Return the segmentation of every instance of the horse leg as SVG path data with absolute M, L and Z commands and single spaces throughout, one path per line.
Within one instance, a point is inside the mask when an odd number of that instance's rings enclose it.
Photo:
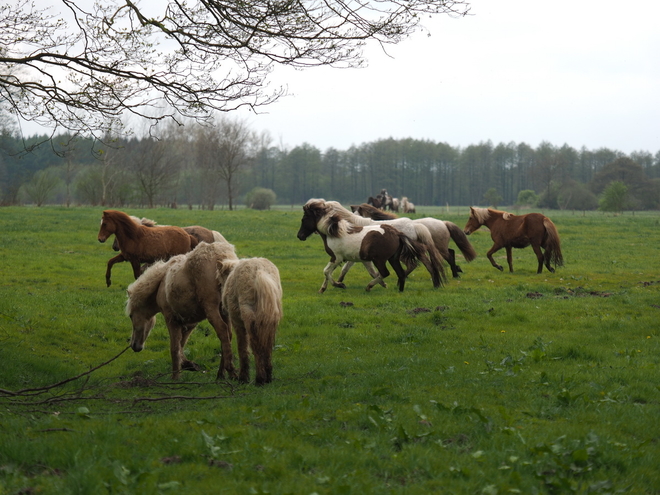
M 339 277 L 337 280 L 338 283 L 342 283 L 347 273 L 351 268 L 354 264 L 354 262 L 350 261 L 345 263 L 342 269 Z
M 249 370 L 250 366 L 249 351 L 248 347 L 249 345 L 249 340 L 246 326 L 246 322 L 253 326 L 255 323 L 253 319 L 248 322 L 243 321 L 242 317 L 232 318 L 234 330 L 236 335 L 239 358 L 240 371 L 239 372 L 238 380 L 243 383 L 248 383 L 250 380 L 249 376 L 250 376 Z M 257 358 L 253 348 L 253 352 L 255 355 L 255 361 Z
M 397 284 L 400 292 L 404 291 L 405 282 L 407 275 L 403 268 L 401 264 L 398 256 L 394 256 L 388 261 L 393 268 L 398 277 Z
M 126 260 L 122 254 L 120 252 L 120 254 L 110 259 L 107 264 L 106 277 L 106 281 L 107 287 L 111 287 L 111 270 L 114 264 L 126 261 Z
M 183 350 L 189 338 L 196 326 L 196 324 L 192 324 L 190 325 L 186 325 L 182 327 L 180 342 L 180 347 L 182 355 L 181 370 L 196 371 L 201 371 L 202 369 L 198 364 L 192 361 L 188 360 L 183 352 Z
M 460 266 L 456 264 L 455 257 L 455 251 L 452 249 L 448 249 L 448 256 L 444 257 L 450 266 L 452 273 L 453 278 L 460 278 L 460 273 L 462 273 Z
M 218 380 L 223 379 L 226 371 L 229 378 L 236 379 L 236 372 L 233 363 L 233 357 L 231 345 L 231 329 L 229 324 L 221 314 L 217 308 L 205 310 L 208 322 L 212 325 L 221 344 L 221 352 L 220 363 L 216 378 Z
M 495 243 L 487 253 L 487 257 L 491 263 L 494 267 L 501 271 L 503 271 L 503 267 L 494 261 L 493 254 L 498 251 L 502 247 Z
M 181 325 L 176 322 L 172 319 L 166 317 L 166 324 L 170 337 L 170 350 L 172 365 L 172 379 L 177 380 L 180 375 L 183 358 L 183 354 L 181 346 L 182 337 L 184 330 Z
M 539 245 L 533 244 L 532 243 L 532 247 L 537 258 L 538 262 L 537 274 L 538 274 L 542 273 L 544 262 L 544 256 L 541 249 Z M 554 272 L 554 269 L 549 266 L 549 263 L 547 266 L 550 272 Z
M 326 289 L 329 282 L 335 287 L 341 288 L 345 289 L 347 287 L 342 283 L 336 283 L 332 277 L 333 272 L 340 263 L 341 262 L 335 261 L 329 261 L 329 262 L 324 269 L 324 273 L 325 279 L 318 293 L 323 293 Z
M 142 268 L 138 260 L 132 259 L 130 261 L 133 269 L 134 277 L 137 281 L 142 272 Z
M 366 287 L 366 291 L 370 291 L 376 284 L 382 284 L 383 279 L 387 277 L 390 273 L 388 269 L 384 260 L 374 260 L 373 263 L 376 267 L 378 271 L 378 275 L 371 281 L 370 281 Z
M 514 272 L 512 258 L 512 247 L 510 246 L 506 246 L 508 247 L 505 247 L 507 257 L 507 261 L 509 268 L 510 273 Z

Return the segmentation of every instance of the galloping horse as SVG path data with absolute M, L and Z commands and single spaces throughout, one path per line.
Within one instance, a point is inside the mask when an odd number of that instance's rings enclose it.
M 183 227 L 184 230 L 197 239 L 198 242 L 205 242 L 209 243 L 216 242 L 227 242 L 225 238 L 219 232 L 210 230 L 200 226 L 190 226 L 188 227 Z M 114 264 L 127 261 L 123 255 L 119 254 L 108 261 L 106 273 L 106 283 L 108 287 L 111 285 L 111 270 Z M 129 216 L 136 224 L 148 227 L 156 227 L 157 223 L 150 219 L 144 217 L 140 219 L 134 216 Z M 113 251 L 120 251 L 120 248 L 118 238 L 115 236 L 112 247 Z
M 162 313 L 170 335 L 170 349 L 172 364 L 172 378 L 177 380 L 182 369 L 199 369 L 196 364 L 186 359 L 183 349 L 191 333 L 199 322 L 207 319 L 214 329 L 221 343 L 221 360 L 217 375 L 218 379 L 223 378 L 226 371 L 231 379 L 236 377 L 233 364 L 230 329 L 221 314 L 222 284 L 218 278 L 218 265 L 227 259 L 237 259 L 233 244 L 217 242 L 212 244 L 202 243 L 194 250 L 184 255 L 173 256 L 170 260 L 157 262 L 146 270 L 143 275 L 128 287 L 128 300 L 126 306 L 126 314 L 131 319 L 133 330 L 130 346 L 136 353 L 141 351 L 150 332 L 154 328 L 157 313 Z
M 166 260 L 175 255 L 187 253 L 195 247 L 198 243 L 197 239 L 181 228 L 172 226 L 154 227 L 146 227 L 135 222 L 130 216 L 123 212 L 115 210 L 104 210 L 98 236 L 98 241 L 103 243 L 114 233 L 121 249 L 121 253 L 108 261 L 108 267 L 106 273 L 106 284 L 110 285 L 109 273 L 111 268 L 116 262 L 129 261 L 132 266 L 135 279 L 141 275 L 141 263 L 152 263 L 159 260 Z
M 272 381 L 272 353 L 277 328 L 282 317 L 282 291 L 278 268 L 266 258 L 249 258 L 240 260 L 226 259 L 218 262 L 217 279 L 222 286 L 222 311 L 230 321 L 237 339 L 240 364 L 239 381 L 249 382 L 249 348 L 255 357 L 256 385 L 262 385 Z
M 471 207 L 469 218 L 464 230 L 467 236 L 484 225 L 490 230 L 494 244 L 488 252 L 487 256 L 493 266 L 503 272 L 503 267 L 495 262 L 493 254 L 504 246 L 506 250 L 510 273 L 514 271 L 512 261 L 512 248 L 524 248 L 531 245 L 536 255 L 538 262 L 537 274 L 542 273 L 544 263 L 550 273 L 556 270 L 550 265 L 563 266 L 563 259 L 560 246 L 560 239 L 556 227 L 550 219 L 539 213 L 531 213 L 519 216 L 506 212 L 492 209 Z M 540 251 L 542 247 L 545 252 Z
M 327 245 L 334 256 L 324 270 L 325 280 L 320 292 L 324 291 L 328 282 L 338 285 L 332 278 L 332 273 L 337 266 L 345 261 L 372 261 L 378 270 L 378 275 L 366 287 L 367 292 L 390 274 L 385 262 L 389 262 L 397 274 L 399 291 L 404 291 L 406 274 L 401 265 L 400 258 L 409 268 L 416 266 L 418 261 L 422 262 L 431 273 L 434 287 L 442 285 L 444 273 L 442 264 L 427 256 L 427 247 L 410 238 L 395 228 L 387 224 L 360 226 L 349 223 L 339 212 L 322 200 L 309 200 L 303 208 L 303 216 L 297 237 L 303 241 L 316 231 L 327 237 Z
M 430 217 L 412 220 L 416 224 L 421 224 L 427 227 L 432 237 L 434 243 L 441 255 L 449 264 L 454 278 L 458 278 L 462 271 L 459 265 L 456 263 L 454 250 L 449 248 L 449 239 L 453 240 L 461 251 L 467 262 L 470 262 L 476 258 L 477 254 L 464 232 L 455 224 L 448 221 L 444 221 Z M 398 217 L 394 214 L 383 211 L 364 203 L 357 206 L 351 206 L 353 212 L 363 217 L 378 221 L 396 220 Z

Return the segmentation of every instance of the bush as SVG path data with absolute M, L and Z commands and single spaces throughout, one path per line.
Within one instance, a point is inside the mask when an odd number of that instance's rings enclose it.
M 246 207 L 257 210 L 268 210 L 276 201 L 276 193 L 270 189 L 256 187 L 249 192 L 246 196 Z

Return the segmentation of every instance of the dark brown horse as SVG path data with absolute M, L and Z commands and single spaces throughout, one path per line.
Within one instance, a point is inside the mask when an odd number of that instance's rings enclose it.
M 110 286 L 110 269 L 116 262 L 128 261 L 132 264 L 135 280 L 141 275 L 141 263 L 152 263 L 159 260 L 166 260 L 175 255 L 184 254 L 192 250 L 198 243 L 197 239 L 181 228 L 172 226 L 148 227 L 138 224 L 126 213 L 116 210 L 104 210 L 98 236 L 98 240 L 103 243 L 114 233 L 120 246 L 121 253 L 109 260 L 106 273 L 106 284 Z
M 183 227 L 184 230 L 197 239 L 198 243 L 203 242 L 211 243 L 216 242 L 227 242 L 225 238 L 219 232 L 210 230 L 200 226 L 190 226 L 188 227 Z M 120 254 L 108 260 L 108 263 L 106 273 L 106 283 L 108 287 L 111 285 L 111 270 L 114 264 L 126 261 L 128 261 Z M 136 224 L 145 226 L 146 227 L 156 227 L 157 223 L 150 219 L 144 217 L 140 219 L 134 216 L 130 216 Z M 113 251 L 121 251 L 118 239 L 115 235 L 115 238 L 112 247 Z M 143 265 L 142 272 L 145 268 Z
M 464 232 L 455 224 L 449 221 L 444 221 L 430 217 L 411 220 L 416 224 L 421 224 L 427 227 L 431 235 L 434 244 L 441 255 L 449 264 L 454 278 L 458 278 L 462 272 L 461 268 L 456 262 L 455 251 L 449 247 L 450 238 L 457 245 L 467 262 L 471 262 L 476 258 L 477 254 Z M 351 206 L 352 211 L 360 216 L 378 221 L 384 221 L 398 219 L 397 215 L 380 210 L 370 205 L 364 204 Z
M 464 230 L 467 236 L 484 225 L 490 230 L 494 244 L 488 252 L 487 256 L 493 266 L 503 272 L 503 267 L 495 262 L 492 255 L 502 248 L 506 249 L 508 263 L 510 272 L 514 272 L 512 261 L 512 248 L 524 248 L 531 245 L 536 255 L 538 262 L 537 273 L 542 273 L 544 263 L 550 273 L 556 270 L 550 265 L 563 266 L 563 259 L 560 246 L 560 239 L 556 228 L 552 221 L 540 213 L 532 213 L 518 216 L 507 212 L 491 209 L 470 207 L 470 216 Z

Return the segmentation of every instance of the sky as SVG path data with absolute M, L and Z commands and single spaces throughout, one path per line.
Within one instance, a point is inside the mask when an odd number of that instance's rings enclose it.
M 311 68 L 302 71 L 280 66 L 272 75 L 272 84 L 287 86 L 290 95 L 258 112 L 240 115 L 257 131 L 269 131 L 274 144 L 289 149 L 307 143 L 323 151 L 331 147 L 340 150 L 381 139 L 424 139 L 460 147 L 487 141 L 523 143 L 535 147 L 545 140 L 555 146 L 596 149 L 604 147 L 628 153 L 635 151 L 660 152 L 660 28 L 660 3 L 656 0 L 631 0 L 624 2 L 605 0 L 473 0 L 469 16 L 457 18 L 438 16 L 422 22 L 428 32 L 421 32 L 384 52 L 377 45 L 367 48 L 368 68 L 358 69 Z

